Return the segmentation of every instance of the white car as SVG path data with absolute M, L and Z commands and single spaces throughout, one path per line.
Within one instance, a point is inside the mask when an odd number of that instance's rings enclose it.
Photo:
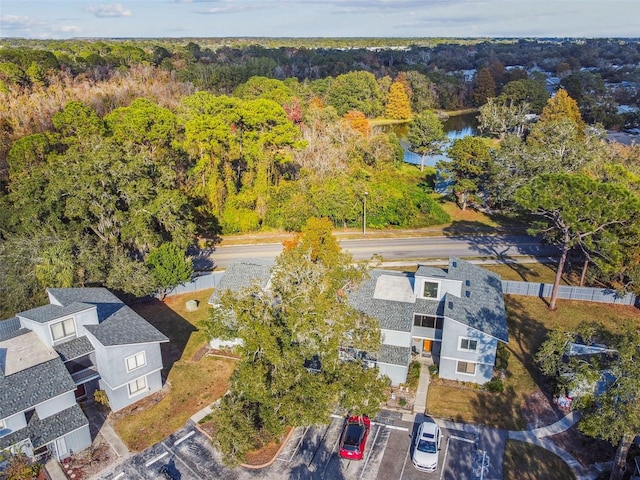
M 440 446 L 442 436 L 440 428 L 433 422 L 423 422 L 419 427 L 416 435 L 413 449 L 412 462 L 416 469 L 425 472 L 433 472 L 437 469 Z

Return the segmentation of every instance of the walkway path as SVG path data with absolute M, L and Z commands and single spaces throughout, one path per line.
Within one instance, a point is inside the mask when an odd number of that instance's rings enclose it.
M 569 453 L 555 444 L 549 437 L 564 432 L 576 424 L 580 417 L 579 412 L 573 411 L 554 423 L 543 427 L 520 431 L 514 431 L 494 428 L 478 425 L 436 419 L 437 423 L 443 428 L 467 432 L 477 436 L 480 449 L 487 450 L 501 459 L 504 453 L 505 445 L 507 440 L 516 440 L 530 443 L 546 449 L 561 458 L 571 469 L 578 480 L 593 480 L 602 472 L 594 466 L 584 467 Z M 609 466 L 605 464 L 603 468 Z

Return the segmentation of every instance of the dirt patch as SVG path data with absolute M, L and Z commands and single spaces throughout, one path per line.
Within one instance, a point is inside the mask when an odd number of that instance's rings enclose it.
M 547 397 L 539 388 L 531 394 L 527 396 L 521 407 L 522 415 L 523 419 L 526 423 L 527 429 L 533 429 L 549 425 L 559 420 L 564 415 Z
M 205 346 L 196 351 L 191 360 L 195 362 L 197 362 L 201 360 L 209 351 L 209 347 Z
M 573 456 L 583 467 L 587 467 L 595 463 L 611 461 L 615 454 L 615 447 L 606 441 L 592 438 L 583 434 L 578 430 L 577 426 L 573 426 L 565 432 L 549 437 L 557 446 L 563 449 Z
M 170 386 L 169 382 L 166 381 L 162 389 L 140 400 L 133 404 L 123 408 L 115 412 L 111 412 L 107 420 L 116 423 L 124 418 L 146 410 L 161 401 L 169 392 Z
M 93 477 L 117 462 L 119 458 L 101 434 L 98 434 L 90 447 L 62 461 L 62 468 L 67 478 L 74 480 L 88 479 Z

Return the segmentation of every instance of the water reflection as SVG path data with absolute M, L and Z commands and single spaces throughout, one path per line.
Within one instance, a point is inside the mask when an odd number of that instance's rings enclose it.
M 464 137 L 476 135 L 478 126 L 477 113 L 473 113 L 464 115 L 452 116 L 443 124 L 443 128 L 450 142 Z M 409 146 L 405 139 L 408 132 L 408 122 L 402 124 L 388 125 L 381 127 L 385 132 L 394 132 L 398 137 L 405 151 L 404 161 L 411 164 L 422 165 L 422 156 L 408 150 Z M 424 165 L 434 167 L 439 160 L 448 160 L 447 156 L 443 154 L 441 155 L 429 155 L 424 158 Z

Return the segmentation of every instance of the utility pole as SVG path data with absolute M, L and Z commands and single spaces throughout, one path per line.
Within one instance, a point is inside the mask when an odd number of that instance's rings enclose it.
M 366 236 L 366 220 L 367 204 L 367 200 L 368 192 L 366 191 L 364 192 L 363 211 L 363 236 Z

